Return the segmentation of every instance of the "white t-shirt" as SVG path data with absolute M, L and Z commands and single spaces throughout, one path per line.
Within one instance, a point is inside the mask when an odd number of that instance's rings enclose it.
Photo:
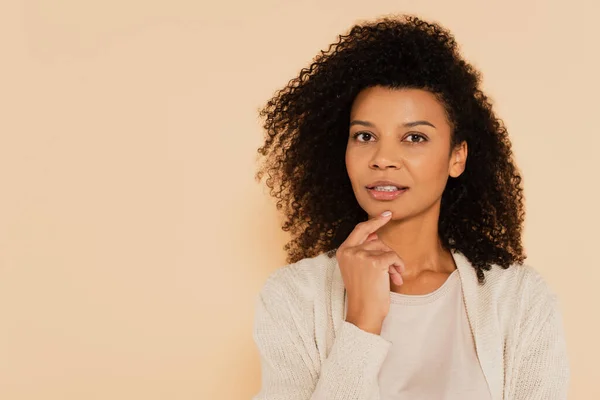
M 381 336 L 393 343 L 378 375 L 381 400 L 403 399 L 420 400 L 487 400 L 492 398 L 479 362 L 463 299 L 461 282 L 458 269 L 453 271 L 441 287 L 426 295 L 409 295 L 390 292 L 391 302 L 390 310 L 383 323 Z

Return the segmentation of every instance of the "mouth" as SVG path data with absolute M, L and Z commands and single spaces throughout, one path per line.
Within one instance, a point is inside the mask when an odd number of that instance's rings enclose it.
M 404 186 L 387 184 L 388 185 L 376 185 L 366 186 L 367 189 L 372 190 L 387 191 L 391 191 L 407 189 L 408 188 Z
M 366 188 L 372 198 L 376 200 L 385 201 L 393 200 L 397 198 L 408 190 L 409 188 L 404 186 L 386 185 L 378 185 L 374 186 L 366 187 Z
M 394 181 L 388 180 L 376 180 L 366 185 L 367 190 L 368 189 L 387 190 L 400 190 L 408 188 L 406 186 Z

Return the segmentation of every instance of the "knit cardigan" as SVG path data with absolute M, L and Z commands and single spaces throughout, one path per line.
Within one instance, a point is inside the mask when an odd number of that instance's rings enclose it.
M 261 374 L 261 388 L 252 400 L 379 400 L 378 373 L 391 345 L 387 340 L 378 335 L 364 331 L 345 320 L 345 288 L 336 257 L 323 253 L 276 269 L 267 279 L 256 298 L 253 331 L 253 338 L 260 356 Z M 493 400 L 541 400 L 566 399 L 570 375 L 562 318 L 556 296 L 538 272 L 528 265 L 514 265 L 507 269 L 495 265 L 487 272 L 485 285 L 478 284 L 475 270 L 466 257 L 458 251 L 452 251 L 462 284 L 464 301 L 478 357 Z

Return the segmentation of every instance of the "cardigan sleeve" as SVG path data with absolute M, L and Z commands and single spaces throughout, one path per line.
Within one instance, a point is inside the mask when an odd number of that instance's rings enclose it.
M 511 371 L 515 377 L 514 384 L 506 400 L 566 400 L 567 396 L 570 374 L 563 321 L 557 298 L 539 276 L 536 276 L 538 283 L 537 288 L 532 291 L 536 292 L 535 300 L 529 307 L 527 319 L 523 323 L 521 344 L 515 371 Z
M 327 358 L 321 364 L 319 360 L 319 352 L 314 338 L 315 334 L 311 322 L 318 325 L 321 321 L 306 321 L 307 316 L 299 312 L 290 300 L 289 294 L 279 293 L 266 285 L 259 295 L 256 304 L 253 333 L 253 337 L 259 353 L 261 370 L 261 387 L 259 393 L 254 396 L 252 400 L 371 400 L 379 398 L 377 390 L 377 375 L 392 343 L 379 336 L 362 330 L 349 322 L 343 321 Z

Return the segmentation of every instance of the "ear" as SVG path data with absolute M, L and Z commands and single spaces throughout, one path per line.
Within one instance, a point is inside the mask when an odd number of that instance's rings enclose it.
M 464 141 L 456 146 L 451 155 L 449 166 L 449 175 L 455 178 L 461 175 L 464 171 L 466 166 L 466 162 L 468 153 L 468 148 L 467 143 L 468 142 Z

